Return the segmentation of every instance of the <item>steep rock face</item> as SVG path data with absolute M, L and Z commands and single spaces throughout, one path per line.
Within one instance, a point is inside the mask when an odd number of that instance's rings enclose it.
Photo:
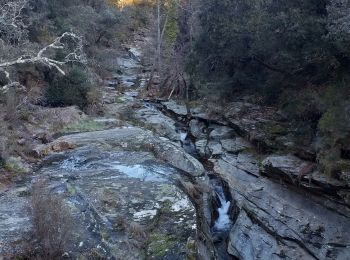
M 219 159 L 213 161 L 215 171 L 227 182 L 230 187 L 236 214 L 236 220 L 230 232 L 230 239 L 228 247 L 228 252 L 237 257 L 244 259 L 264 259 L 269 257 L 282 258 L 289 257 L 293 259 L 297 256 L 303 259 L 347 259 L 350 255 L 349 249 L 350 223 L 349 215 L 345 216 L 325 207 L 313 196 L 308 196 L 291 190 L 286 187 L 262 177 L 256 177 L 239 169 L 239 165 L 235 166 Z M 340 209 L 341 205 L 329 201 L 329 206 Z M 344 211 L 346 214 L 346 207 L 342 207 Z
M 262 174 L 274 179 L 283 180 L 287 182 L 295 185 L 300 186 L 312 191 L 317 192 L 321 195 L 326 195 L 335 196 L 338 201 L 348 205 L 350 205 L 347 199 L 350 195 L 350 186 L 345 182 L 341 180 L 338 180 L 330 176 L 327 176 L 321 173 L 317 170 L 316 166 L 309 172 L 304 175 L 302 173 L 303 169 L 306 163 L 300 159 L 294 156 L 290 155 L 283 156 L 277 155 L 271 155 L 265 159 L 262 163 Z M 350 209 L 345 211 L 350 212 Z
M 245 102 L 233 102 L 229 104 L 225 113 L 225 118 L 229 123 L 229 125 L 235 129 L 239 135 L 250 141 L 253 144 L 262 152 L 271 152 L 281 150 L 291 152 L 307 160 L 315 160 L 316 156 L 316 149 L 311 145 L 300 145 L 295 139 L 293 126 L 283 118 L 283 117 L 275 108 L 269 107 L 263 107 Z
M 225 112 L 225 117 L 231 125 L 240 135 L 245 137 L 261 149 L 264 150 L 271 150 L 273 145 L 269 139 L 268 132 L 264 131 L 264 127 L 268 122 L 272 120 L 273 111 L 266 109 L 266 111 L 262 111 L 262 108 L 258 106 L 243 102 L 232 102 Z

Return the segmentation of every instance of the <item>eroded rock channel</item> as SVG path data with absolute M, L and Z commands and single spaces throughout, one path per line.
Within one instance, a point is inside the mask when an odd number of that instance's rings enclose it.
M 349 183 L 322 178 L 316 173 L 299 180 L 298 173 L 303 161 L 294 155 L 274 152 L 264 148 L 272 146 L 269 139 L 256 130 L 265 119 L 241 118 L 243 111 L 258 109 L 244 102 L 233 103 L 224 117 L 208 115 L 202 106 L 190 108 L 180 102 L 156 100 L 143 100 L 137 97 L 150 76 L 150 70 L 142 62 L 142 46 L 144 39 L 135 40 L 135 44 L 126 48 L 126 53 L 118 59 L 119 73 L 105 83 L 105 117 L 94 120 L 117 122 L 122 126 L 113 125 L 104 130 L 65 135 L 48 144 L 36 147 L 35 152 L 44 159 L 33 178 L 0 195 L 0 253 L 10 253 L 31 231 L 31 216 L 26 212 L 32 183 L 41 178 L 46 179 L 50 190 L 54 193 L 61 194 L 74 215 L 74 242 L 65 257 L 85 259 L 196 259 L 301 259 L 350 259 L 350 220 L 349 201 L 345 199 L 349 193 Z

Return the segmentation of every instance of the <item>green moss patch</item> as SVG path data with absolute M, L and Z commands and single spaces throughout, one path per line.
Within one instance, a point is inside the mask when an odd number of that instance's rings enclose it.
M 148 250 L 148 255 L 154 256 L 157 257 L 164 257 L 167 252 L 174 244 L 176 239 L 172 236 L 167 234 L 157 233 L 152 233 L 149 238 Z
M 103 130 L 109 128 L 104 122 L 99 122 L 92 120 L 85 120 L 69 125 L 62 129 L 61 133 L 65 133 L 82 132 L 87 132 Z

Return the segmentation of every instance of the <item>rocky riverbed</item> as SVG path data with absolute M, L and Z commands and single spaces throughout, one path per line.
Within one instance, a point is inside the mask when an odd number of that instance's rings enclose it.
M 118 58 L 118 73 L 107 81 L 104 91 L 105 117 L 93 119 L 100 122 L 112 122 L 106 129 L 64 135 L 46 144 L 39 145 L 32 151 L 42 162 L 31 178 L 27 178 L 0 194 L 0 256 L 20 251 L 23 243 L 30 238 L 31 216 L 28 212 L 32 184 L 39 179 L 45 179 L 51 192 L 62 196 L 72 212 L 75 224 L 73 243 L 64 257 L 76 259 L 195 259 L 195 254 L 200 259 L 350 259 L 350 237 L 349 182 L 341 179 L 331 179 L 316 171 L 299 179 L 299 171 L 305 161 L 313 159 L 312 151 L 304 147 L 295 147 L 287 134 L 273 128 L 275 111 L 243 102 L 233 102 L 224 115 L 213 115 L 200 105 L 189 107 L 180 102 L 164 100 L 143 100 L 139 96 L 150 76 L 149 69 L 142 61 L 142 49 L 145 39 L 139 36 L 132 46 L 126 46 L 126 52 Z

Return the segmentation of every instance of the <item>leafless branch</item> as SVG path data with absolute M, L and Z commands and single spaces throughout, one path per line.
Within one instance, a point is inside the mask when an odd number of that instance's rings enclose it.
M 0 63 L 0 68 L 7 68 L 15 65 L 31 63 L 40 63 L 51 68 L 53 68 L 63 75 L 66 75 L 62 67 L 62 66 L 70 62 L 86 63 L 86 59 L 83 50 L 83 42 L 82 38 L 74 33 L 70 32 L 64 32 L 61 36 L 56 38 L 52 43 L 44 47 L 38 52 L 36 56 L 30 56 L 20 57 L 16 60 Z M 67 50 L 69 53 L 65 57 L 63 60 L 57 60 L 50 57 L 46 55 L 50 50 Z M 10 82 L 10 83 L 2 87 L 3 91 L 6 91 L 10 87 L 16 86 L 20 83 L 16 82 L 11 82 L 9 72 L 5 71 L 6 76 Z M 70 44 L 73 44 L 73 49 L 69 52 Z
M 0 23 L 2 23 L 5 25 L 11 26 L 15 28 L 21 27 L 25 27 L 25 26 L 23 22 L 22 15 L 23 10 L 28 4 L 28 0 L 17 0 L 15 1 L 5 1 L 5 3 L 0 6 Z

